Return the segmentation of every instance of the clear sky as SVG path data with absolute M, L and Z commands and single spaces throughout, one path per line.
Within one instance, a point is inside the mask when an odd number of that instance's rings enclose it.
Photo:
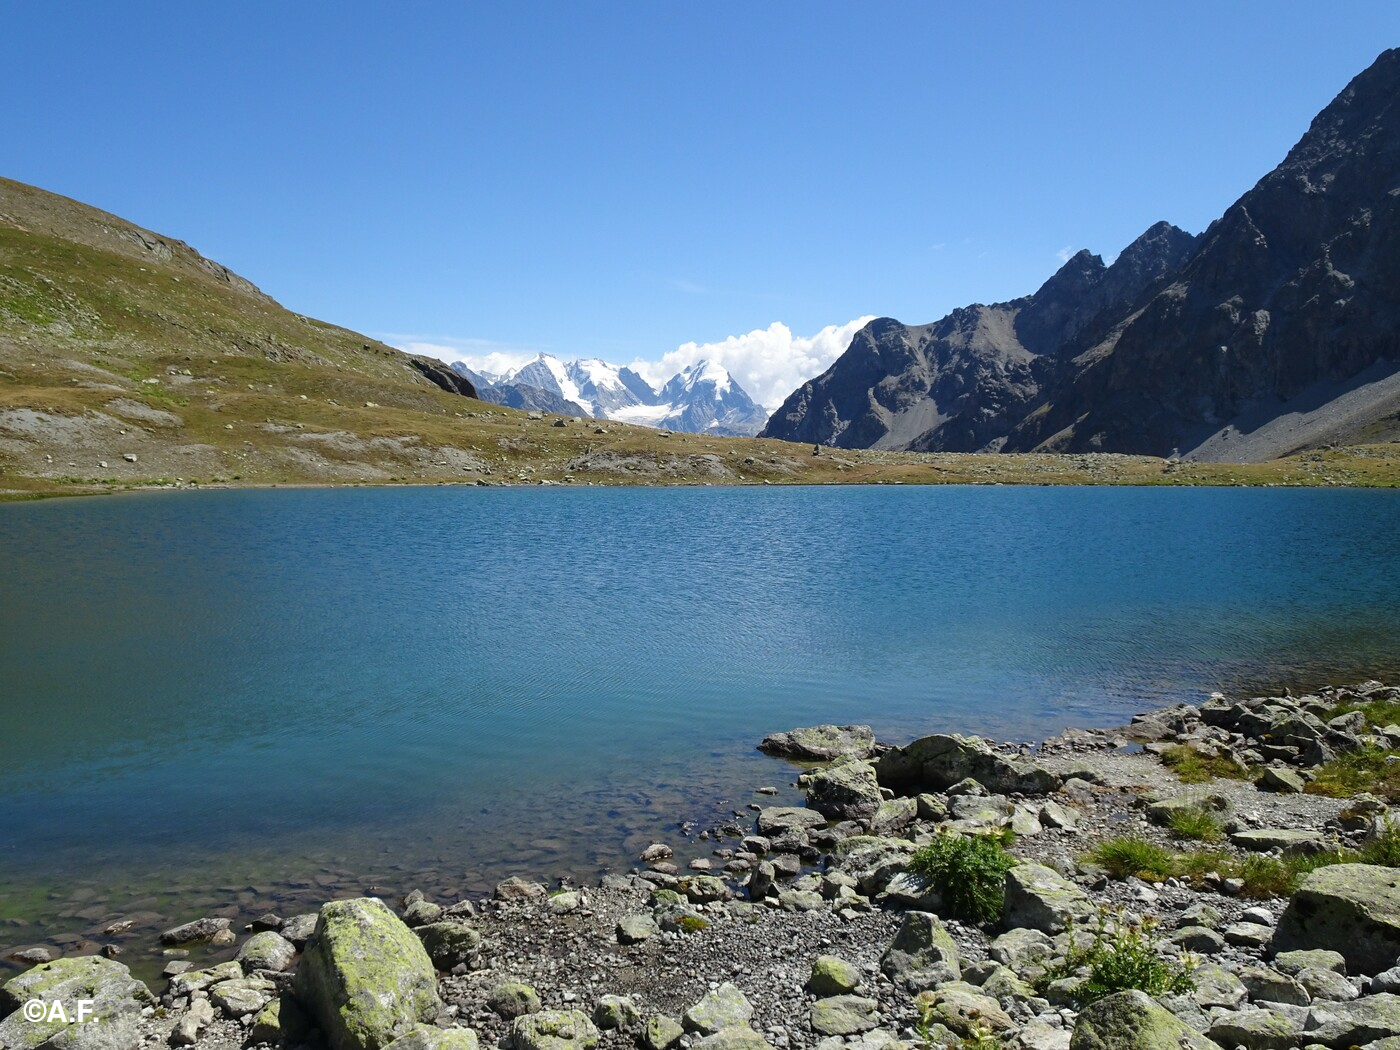
M 654 360 L 690 341 L 706 345 L 762 329 L 763 354 L 829 357 L 835 350 L 800 339 L 871 314 L 924 323 L 968 302 L 1005 300 L 1035 290 L 1066 252 L 1086 246 L 1109 257 L 1159 218 L 1198 232 L 1282 158 L 1316 112 L 1383 49 L 1400 44 L 1400 3 L 947 3 L 705 2 L 488 3 L 66 2 L 5 4 L 3 174 L 82 200 L 186 241 L 248 277 L 291 308 L 398 342 L 438 345 L 480 358 L 491 350 Z

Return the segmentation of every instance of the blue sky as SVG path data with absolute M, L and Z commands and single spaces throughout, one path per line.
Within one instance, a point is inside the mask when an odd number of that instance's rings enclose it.
M 1066 252 L 1086 246 L 1109 257 L 1159 218 L 1197 232 L 1284 156 L 1317 111 L 1384 48 L 1400 44 L 1400 4 L 1305 4 L 569 3 L 65 3 L 7 4 L 5 175 L 77 198 L 184 240 L 250 278 L 291 308 L 403 343 L 434 344 L 477 355 L 498 351 L 683 362 L 682 343 L 710 344 L 762 329 L 752 382 L 778 389 L 783 354 L 805 355 L 808 369 L 837 350 L 801 339 L 868 314 L 927 322 L 966 302 L 1003 300 L 1035 290 Z

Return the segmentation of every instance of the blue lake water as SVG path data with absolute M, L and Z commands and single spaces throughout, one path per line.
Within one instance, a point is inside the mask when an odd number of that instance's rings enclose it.
M 90 928 L 96 916 L 134 905 L 160 916 L 200 902 L 275 906 L 354 886 L 467 892 L 509 873 L 586 876 L 629 861 L 646 842 L 744 810 L 759 784 L 789 785 L 791 769 L 752 750 L 766 732 L 823 721 L 872 723 L 887 740 L 952 730 L 1031 740 L 1073 724 L 1117 724 L 1144 707 L 1208 693 L 1394 675 L 1400 667 L 1400 493 L 1379 491 L 881 487 L 865 488 L 531 490 L 446 488 L 218 492 L 57 501 L 0 507 L 0 902 L 25 923 L 3 943 Z

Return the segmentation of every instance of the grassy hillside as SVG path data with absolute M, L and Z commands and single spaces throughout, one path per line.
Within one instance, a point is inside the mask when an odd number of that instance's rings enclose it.
M 663 433 L 604 421 L 537 417 L 441 390 L 417 372 L 407 355 L 360 334 L 292 313 L 237 276 L 183 244 L 73 201 L 0 178 L 0 498 L 94 492 L 154 485 L 412 483 L 447 482 L 601 484 L 896 482 L 1393 484 L 1400 475 L 1400 457 L 1391 446 L 1329 452 L 1260 466 L 1175 467 L 1151 458 L 1108 456 L 965 456 L 822 451 L 778 441 Z

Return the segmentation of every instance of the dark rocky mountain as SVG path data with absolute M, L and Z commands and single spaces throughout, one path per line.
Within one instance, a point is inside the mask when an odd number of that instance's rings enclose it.
M 1400 50 L 1389 50 L 1356 79 L 1322 112 L 1286 158 L 1197 239 L 1164 222 L 1151 227 L 1108 266 L 1086 251 L 1072 258 L 1033 295 L 1009 303 L 970 306 L 923 327 L 881 318 L 865 327 L 828 371 L 793 393 L 768 423 L 764 435 L 838 446 L 951 451 L 1115 451 L 1229 460 L 1262 460 L 1330 441 L 1387 440 L 1400 435 L 1400 84 Z

